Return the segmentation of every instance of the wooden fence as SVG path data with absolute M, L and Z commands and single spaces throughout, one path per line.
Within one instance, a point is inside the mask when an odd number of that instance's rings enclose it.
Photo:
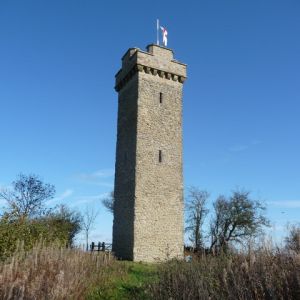
M 106 252 L 111 252 L 112 250 L 112 244 L 103 242 L 98 242 L 97 244 L 94 242 L 93 241 L 90 245 L 90 250 L 91 252 L 96 251 L 101 252 L 99 251 Z

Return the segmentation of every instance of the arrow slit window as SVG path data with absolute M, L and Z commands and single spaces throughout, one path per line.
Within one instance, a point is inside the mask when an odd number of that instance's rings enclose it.
M 159 150 L 159 163 L 162 163 L 162 150 Z
M 163 93 L 160 92 L 159 99 L 160 104 L 162 104 L 163 100 Z

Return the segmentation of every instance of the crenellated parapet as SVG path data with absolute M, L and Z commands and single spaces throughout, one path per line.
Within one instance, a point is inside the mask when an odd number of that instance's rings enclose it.
M 133 66 L 131 70 L 122 78 L 117 82 L 116 83 L 115 90 L 118 92 L 125 86 L 127 82 L 129 82 L 132 77 L 138 72 L 143 72 L 150 75 L 154 76 L 158 76 L 169 80 L 177 81 L 183 84 L 186 79 L 186 77 L 166 71 L 149 67 L 150 66 L 145 66 L 140 64 L 136 64 L 138 65 Z
M 183 83 L 186 79 L 186 65 L 179 62 L 173 59 L 173 51 L 170 49 L 158 46 L 159 45 L 149 45 L 147 48 L 148 51 L 143 51 L 137 48 L 133 48 L 129 49 L 122 59 L 122 68 L 116 75 L 116 82 L 115 89 L 119 92 L 131 79 L 135 74 L 139 73 L 144 73 L 150 76 L 157 76 L 164 79 L 171 80 L 176 82 Z

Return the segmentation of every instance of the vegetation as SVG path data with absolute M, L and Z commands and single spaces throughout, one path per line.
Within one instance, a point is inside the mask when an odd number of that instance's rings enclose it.
M 280 251 L 273 252 L 265 249 L 246 255 L 241 254 L 221 255 L 216 256 L 208 255 L 203 255 L 201 258 L 190 263 L 174 261 L 163 265 L 159 267 L 159 280 L 151 285 L 149 289 L 151 295 L 150 299 L 206 299 L 232 299 L 236 300 L 243 299 L 300 299 L 300 256 L 291 256 L 287 253 Z
M 25 251 L 30 250 L 41 238 L 45 244 L 52 244 L 54 241 L 63 245 L 73 245 L 74 237 L 81 229 L 81 215 L 77 212 L 71 210 L 63 205 L 50 209 L 46 207 L 46 201 L 53 198 L 55 190 L 54 186 L 44 183 L 37 175 L 25 175 L 21 174 L 16 181 L 12 183 L 13 189 L 11 190 L 5 189 L 0 192 L 0 198 L 6 200 L 7 204 L 6 208 L 3 214 L 0 218 L 0 260 L 3 260 L 14 253 L 17 243 L 21 241 Z
M 83 299 L 94 284 L 105 285 L 108 279 L 110 273 L 107 268 L 120 268 L 119 273 L 122 273 L 121 266 L 115 265 L 113 258 L 104 254 L 93 254 L 74 249 L 61 248 L 57 245 L 47 246 L 46 248 L 41 242 L 33 247 L 32 251 L 24 252 L 21 243 L 14 255 L 8 260 L 0 264 L 0 299 Z
M 253 200 L 249 197 L 250 193 L 247 191 L 240 191 L 238 190 L 233 192 L 232 196 L 228 199 L 221 195 L 214 203 L 214 219 L 212 220 L 210 229 L 211 235 L 211 244 L 210 249 L 224 250 L 226 251 L 230 242 L 241 243 L 246 238 L 253 237 L 260 233 L 263 226 L 268 226 L 269 222 L 264 215 L 265 208 L 260 201 Z
M 271 250 L 266 248 L 250 251 L 246 254 L 240 253 L 222 254 L 218 255 L 206 254 L 194 256 L 192 262 L 178 261 L 172 261 L 159 264 L 148 264 L 117 261 L 108 253 L 88 253 L 81 250 L 61 248 L 57 245 L 47 246 L 40 243 L 31 250 L 25 253 L 21 243 L 13 256 L 0 264 L 0 299 L 95 299 L 223 299 L 299 299 L 300 293 L 300 255 L 283 249 Z
M 72 245 L 74 236 L 77 234 L 80 229 L 80 216 L 75 212 L 69 210 L 63 206 L 44 217 L 33 219 L 19 219 L 12 221 L 7 216 L 0 218 L 0 260 L 3 260 L 15 252 L 16 246 L 22 240 L 24 250 L 27 251 L 33 247 L 39 240 L 43 240 L 44 244 L 52 244 L 54 241 L 62 245 Z
M 93 226 L 99 213 L 99 210 L 95 209 L 95 207 L 91 206 L 86 206 L 85 210 L 83 214 L 81 225 L 85 235 L 86 243 L 86 249 L 88 252 L 89 248 L 89 236 L 90 232 L 93 228 Z
M 221 195 L 213 202 L 213 207 L 212 218 L 210 222 L 210 229 L 206 236 L 210 242 L 205 244 L 203 225 L 205 218 L 209 211 L 206 206 L 209 195 L 207 191 L 192 187 L 190 191 L 189 197 L 186 202 L 187 222 L 186 230 L 190 232 L 190 239 L 196 252 L 205 248 L 211 252 L 226 252 L 230 245 L 241 243 L 250 237 L 254 237 L 261 232 L 263 227 L 269 225 L 269 222 L 264 215 L 265 208 L 260 201 L 251 199 L 250 192 L 242 190 L 235 190 L 229 198 Z M 207 249 L 207 245 L 210 244 Z
M 289 235 L 285 238 L 286 246 L 287 249 L 295 252 L 299 254 L 300 254 L 300 226 L 299 224 L 295 224 L 291 226 L 289 230 Z
M 114 266 L 108 272 L 109 277 L 105 284 L 101 284 L 97 283 L 91 291 L 87 294 L 86 299 L 92 300 L 103 299 L 116 299 L 114 300 L 125 299 L 131 300 L 135 299 L 139 300 L 146 299 L 151 299 L 151 295 L 148 289 L 151 283 L 156 282 L 158 278 L 157 265 L 151 264 L 136 263 L 130 262 L 115 261 Z
M 18 219 L 31 218 L 38 217 L 42 215 L 46 212 L 45 206 L 45 202 L 53 198 L 55 193 L 55 187 L 52 185 L 43 183 L 41 179 L 36 175 L 31 174 L 29 175 L 20 174 L 16 181 L 12 182 L 13 189 L 2 189 L 0 192 L 0 199 L 5 200 L 7 204 L 6 213 L 11 218 Z
M 111 213 L 113 214 L 114 210 L 114 201 L 115 203 L 114 191 L 111 191 L 108 197 L 107 197 L 103 199 L 102 198 L 102 203 L 105 208 Z
M 205 247 L 204 239 L 204 235 L 202 226 L 205 218 L 208 213 L 208 208 L 207 210 L 206 205 L 209 195 L 208 191 L 202 190 L 195 187 L 191 187 L 189 192 L 189 196 L 186 202 L 187 220 L 187 224 L 186 231 L 190 233 L 190 240 L 194 245 L 194 249 L 198 250 Z
M 24 251 L 23 244 L 20 244 L 14 255 L 4 262 L 0 263 L 0 299 L 113 299 L 149 299 L 144 288 L 156 279 L 156 265 L 151 265 L 128 262 L 117 261 L 108 253 L 98 252 L 88 253 L 78 249 L 72 249 L 62 248 L 58 245 L 45 246 L 41 241 L 32 248 L 29 252 Z
M 198 251 L 185 253 L 193 258 L 188 262 L 176 260 L 154 264 L 135 263 L 115 260 L 110 253 L 98 252 L 89 253 L 73 247 L 74 236 L 83 228 L 87 239 L 98 212 L 91 208 L 86 210 L 84 217 L 64 206 L 46 209 L 45 202 L 54 196 L 55 187 L 44 183 L 35 175 L 20 175 L 13 185 L 13 190 L 0 191 L 0 196 L 7 201 L 7 209 L 0 218 L 0 299 L 140 299 L 273 299 L 300 299 L 300 232 L 299 225 L 291 226 L 283 248 L 265 247 L 252 244 L 245 250 L 240 246 L 232 247 L 254 237 L 269 223 L 264 216 L 264 206 L 258 201 L 251 199 L 248 191 L 234 191 L 229 198 L 219 196 L 214 203 L 208 236 L 211 242 L 210 247 L 206 248 L 205 233 L 202 227 L 208 212 L 206 205 L 209 194 L 194 187 L 190 191 L 190 196 L 186 206 L 188 217 L 187 221 L 191 239 L 197 250 L 205 248 L 210 251 Z M 103 203 L 109 211 L 113 212 L 114 197 L 112 193 Z

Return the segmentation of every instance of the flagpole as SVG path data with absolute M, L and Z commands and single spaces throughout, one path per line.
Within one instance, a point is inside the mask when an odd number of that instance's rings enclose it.
M 159 19 L 157 19 L 157 45 L 159 45 Z

